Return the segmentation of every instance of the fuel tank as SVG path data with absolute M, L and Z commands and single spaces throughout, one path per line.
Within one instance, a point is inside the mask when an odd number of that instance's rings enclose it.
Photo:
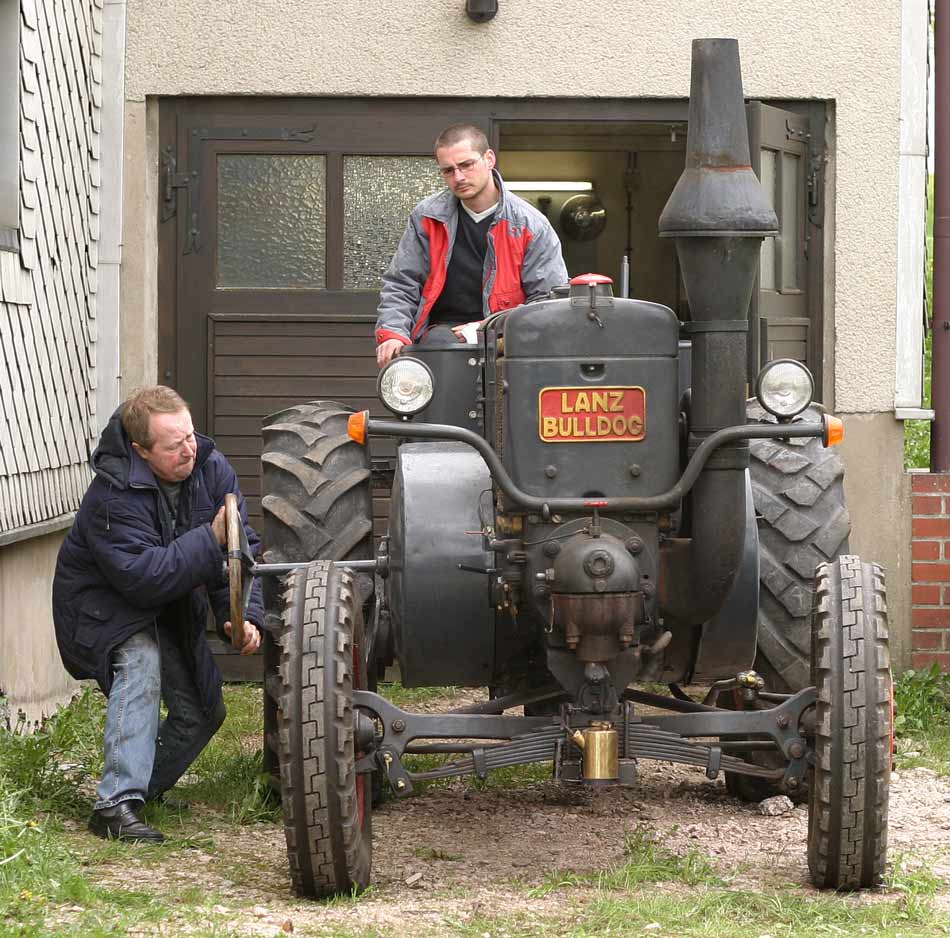
M 593 497 L 642 496 L 663 492 L 675 483 L 678 471 L 678 321 L 670 308 L 649 302 L 614 298 L 606 282 L 593 285 L 573 283 L 570 296 L 524 305 L 498 318 L 489 326 L 501 339 L 494 390 L 500 420 L 495 422 L 503 463 L 518 486 L 532 495 L 546 497 L 573 496 Z

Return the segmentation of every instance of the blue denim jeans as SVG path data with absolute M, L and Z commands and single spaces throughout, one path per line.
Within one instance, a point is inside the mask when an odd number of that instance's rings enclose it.
M 226 712 L 220 696 L 217 707 L 210 715 L 204 711 L 189 665 L 170 631 L 160 626 L 147 628 L 137 633 L 116 648 L 112 663 L 114 677 L 108 700 L 104 742 L 105 760 L 103 776 L 97 789 L 96 809 L 107 808 L 128 800 L 142 801 L 159 796 L 175 784 L 210 740 L 223 722 Z M 167 717 L 159 726 L 161 700 L 167 707 Z

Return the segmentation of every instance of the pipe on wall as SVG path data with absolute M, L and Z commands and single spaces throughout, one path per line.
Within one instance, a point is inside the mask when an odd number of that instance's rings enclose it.
M 931 470 L 935 472 L 950 472 L 950 0 L 935 0 L 935 139 L 934 162 L 935 177 L 934 194 L 932 404 L 935 415 L 931 430 Z

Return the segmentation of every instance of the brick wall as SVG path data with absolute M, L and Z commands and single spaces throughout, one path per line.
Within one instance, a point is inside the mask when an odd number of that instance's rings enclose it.
M 935 660 L 944 671 L 950 671 L 950 473 L 912 473 L 912 663 L 914 668 L 927 667 Z

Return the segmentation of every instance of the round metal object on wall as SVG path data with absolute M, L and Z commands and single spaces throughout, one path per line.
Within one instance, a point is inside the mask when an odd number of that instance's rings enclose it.
M 561 226 L 566 235 L 573 240 L 582 242 L 593 240 L 602 233 L 606 225 L 607 215 L 606 210 L 600 201 L 594 196 L 588 193 L 584 193 L 573 196 L 564 202 L 561 210 L 560 219 Z

